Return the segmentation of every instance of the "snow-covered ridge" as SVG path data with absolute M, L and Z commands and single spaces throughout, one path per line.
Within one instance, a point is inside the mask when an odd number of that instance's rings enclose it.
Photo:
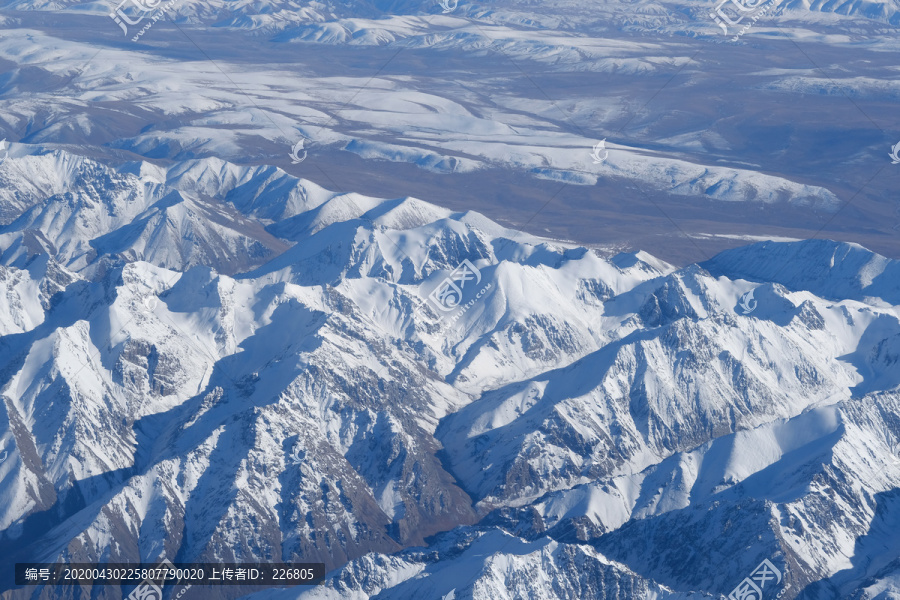
M 546 582 L 572 590 L 585 581 L 615 581 L 659 598 L 713 597 L 767 556 L 790 565 L 791 585 L 837 576 L 843 568 L 828 540 L 863 536 L 875 525 L 876 498 L 897 486 L 900 471 L 889 455 L 900 433 L 888 415 L 896 408 L 900 343 L 895 262 L 858 246 L 821 240 L 753 244 L 678 270 L 642 252 L 607 258 L 587 249 L 509 230 L 476 213 L 456 213 L 415 198 L 380 199 L 328 190 L 272 167 L 247 167 L 207 158 L 168 165 L 139 161 L 116 168 L 58 151 L 23 152 L 18 146 L 1 168 L 49 169 L 1 232 L 0 303 L 7 308 L 0 341 L 6 421 L 0 439 L 10 454 L 0 466 L 1 487 L 11 500 L 0 508 L 0 544 L 12 555 L 51 560 L 156 559 L 170 535 L 181 535 L 177 554 L 192 559 L 251 560 L 264 556 L 325 562 L 339 572 L 310 597 L 363 597 L 377 588 L 387 598 L 422 592 L 487 600 L 509 585 L 529 597 L 544 583 L 518 580 L 539 564 L 550 565 Z M 467 309 L 448 321 L 432 293 L 463 264 L 477 270 L 478 286 L 462 288 Z M 215 271 L 216 260 L 234 265 L 235 240 L 274 239 L 285 245 L 232 277 Z M 692 542 L 707 566 L 679 573 L 670 537 L 688 525 L 701 532 Z M 720 549 L 753 532 L 764 541 L 734 566 Z M 472 582 L 459 588 L 446 579 L 454 555 L 472 562 Z M 438 559 L 395 551 L 456 528 L 432 547 Z M 715 530 L 751 506 L 733 535 Z M 822 511 L 848 515 L 820 527 Z M 799 525 L 772 525 L 789 512 Z M 641 552 L 632 551 L 634 534 L 647 541 Z M 644 560 L 658 551 L 667 558 L 657 565 Z M 49 510 L 60 516 L 49 522 L 34 516 Z M 816 532 L 798 541 L 791 536 L 802 529 Z M 846 483 L 834 473 L 857 473 Z
M 414 26 L 397 27 L 396 22 L 414 23 L 425 20 L 432 24 L 435 33 L 456 27 L 463 30 L 467 22 L 475 21 L 487 26 L 498 24 L 535 31 L 552 30 L 577 32 L 601 29 L 604 24 L 645 29 L 676 26 L 682 30 L 698 24 L 678 14 L 708 10 L 710 3 L 684 0 L 674 7 L 649 0 L 642 2 L 613 2 L 592 6 L 593 11 L 586 11 L 583 4 L 568 0 L 555 0 L 535 6 L 524 6 L 516 2 L 493 2 L 488 5 L 463 1 L 451 3 L 455 9 L 442 15 L 442 6 L 438 1 L 398 0 L 387 3 L 373 0 L 323 1 L 302 4 L 289 0 L 278 0 L 263 8 L 249 0 L 214 0 L 210 2 L 184 0 L 172 8 L 180 19 L 196 24 L 202 23 L 235 30 L 271 34 L 299 27 L 320 32 L 307 38 L 326 43 L 389 43 L 396 40 L 400 31 L 404 38 Z M 801 18 L 804 13 L 824 13 L 896 24 L 900 10 L 896 0 L 868 0 L 864 2 L 827 2 L 823 0 L 791 0 L 782 6 Z M 106 15 L 110 7 L 102 3 L 71 0 L 6 0 L 4 8 L 22 11 L 76 11 L 82 14 Z
M 300 237 L 307 237 L 334 223 L 360 218 L 390 229 L 433 223 L 451 217 L 448 211 L 415 199 L 396 200 L 398 207 L 384 213 L 385 201 L 356 194 L 339 194 L 270 166 L 241 166 L 215 158 L 196 159 L 161 165 L 144 161 L 125 163 L 117 168 L 61 150 L 12 143 L 10 154 L 0 166 L 0 180 L 9 184 L 2 193 L 5 224 L 0 225 L 0 259 L 5 265 L 20 264 L 36 252 L 48 253 L 72 270 L 91 268 L 101 256 L 148 261 L 156 265 L 179 270 L 202 264 L 227 272 L 250 269 L 276 257 Z M 670 189 L 672 193 L 690 195 L 706 194 L 725 201 L 813 203 L 820 209 L 834 210 L 838 200 L 829 192 L 751 173 L 742 174 L 726 169 L 693 168 L 684 162 L 677 168 L 692 179 Z M 606 169 L 648 181 L 670 178 L 672 170 L 627 158 L 612 160 Z

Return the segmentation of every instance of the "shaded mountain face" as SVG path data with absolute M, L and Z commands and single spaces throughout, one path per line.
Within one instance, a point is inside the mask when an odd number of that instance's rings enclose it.
M 896 585 L 900 471 L 900 323 L 897 262 L 851 244 L 820 240 L 749 245 L 679 269 L 644 253 L 608 255 L 510 230 L 475 212 L 459 213 L 413 198 L 386 200 L 326 189 L 272 167 L 244 167 L 211 158 L 160 165 L 145 162 L 111 163 L 20 144 L 0 170 L 29 170 L 37 183 L 16 187 L 0 237 L 0 385 L 2 398 L 0 548 L 11 561 L 128 562 L 138 560 L 324 562 L 332 572 L 320 587 L 260 592 L 235 587 L 222 594 L 260 598 L 720 598 L 767 560 L 777 569 L 781 598 L 889 598 Z M 119 588 L 95 588 L 99 598 L 120 598 Z M 43 597 L 69 597 L 63 588 L 43 588 Z M 5 598 L 31 598 L 31 591 L 6 589 Z
M 147 163 L 135 167 L 137 172 L 129 172 L 131 164 L 117 170 L 90 159 L 63 152 L 50 152 L 29 148 L 33 154 L 7 159 L 0 166 L 6 181 L 13 183 L 4 190 L 6 197 L 16 201 L 5 202 L 7 222 L 0 226 L 0 244 L 3 264 L 24 266 L 34 254 L 47 254 L 69 270 L 93 270 L 99 257 L 124 261 L 142 260 L 159 266 L 183 270 L 200 264 L 225 272 L 234 272 L 258 265 L 284 251 L 290 245 L 265 231 L 259 222 L 246 218 L 230 206 L 215 199 L 215 191 L 186 186 L 187 192 L 172 188 L 159 176 L 165 174 Z M 188 173 L 178 172 L 179 181 L 188 177 Z

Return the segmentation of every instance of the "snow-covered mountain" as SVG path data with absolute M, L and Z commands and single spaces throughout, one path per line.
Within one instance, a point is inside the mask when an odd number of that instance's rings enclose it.
M 329 573 L 318 586 L 166 588 L 165 600 L 304 599 L 900 600 L 900 230 L 897 36 L 900 0 L 671 1 L 349 0 L 0 0 L 0 552 L 5 567 L 18 562 L 323 562 Z M 6 569 L 0 577 L 0 600 L 123 599 L 128 588 L 15 586 Z M 716 20 L 724 13 L 744 19 L 728 28 Z
M 896 579 L 900 429 L 900 300 L 898 263 L 852 244 L 820 240 L 760 243 L 723 252 L 707 262 L 676 268 L 645 253 L 607 254 L 510 230 L 475 212 L 455 212 L 415 198 L 385 199 L 332 191 L 273 167 L 242 167 L 218 159 L 110 164 L 74 154 L 15 146 L 0 168 L 10 185 L 0 245 L 0 390 L 4 403 L 0 442 L 8 457 L 0 464 L 0 546 L 11 561 L 260 561 L 322 561 L 333 571 L 321 586 L 255 593 L 257 598 L 717 598 L 727 594 L 765 558 L 779 569 L 785 597 L 886 598 Z M 69 597 L 71 590 L 43 588 L 44 597 Z M 211 593 L 234 597 L 254 590 L 237 587 Z M 99 597 L 119 598 L 119 588 L 98 588 Z M 4 598 L 30 597 L 31 591 L 6 589 Z

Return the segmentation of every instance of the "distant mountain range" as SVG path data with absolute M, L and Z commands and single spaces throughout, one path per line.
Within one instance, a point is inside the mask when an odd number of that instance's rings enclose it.
M 452 25 L 452 17 L 474 17 L 489 23 L 573 31 L 592 26 L 599 30 L 605 26 L 628 24 L 649 30 L 656 27 L 685 23 L 689 17 L 703 16 L 716 4 L 697 0 L 681 0 L 676 3 L 639 2 L 606 2 L 593 5 L 587 11 L 584 4 L 570 0 L 555 0 L 539 3 L 491 0 L 487 2 L 424 0 L 361 0 L 304 2 L 295 0 L 280 0 L 263 5 L 245 0 L 213 0 L 208 2 L 181 0 L 169 8 L 183 21 L 225 28 L 265 32 L 284 31 L 317 23 L 324 27 L 320 31 L 342 32 L 333 41 L 347 42 L 351 38 L 357 43 L 385 43 L 395 40 L 393 35 L 379 35 L 383 20 L 398 16 L 405 20 L 408 28 L 414 28 L 416 18 L 439 17 L 443 26 Z M 835 2 L 798 0 L 774 3 L 777 9 L 799 13 L 808 12 L 832 13 L 842 16 L 861 17 L 896 25 L 900 16 L 900 4 L 895 0 L 876 0 Z M 112 6 L 104 2 L 76 0 L 6 0 L 0 7 L 21 11 L 107 12 Z M 160 6 L 162 2 L 145 0 L 143 4 L 149 8 Z M 758 6 L 760 2 L 746 2 L 747 7 Z M 316 41 L 327 39 L 328 33 Z M 388 25 L 388 31 L 397 25 Z
M 900 256 L 889 149 L 900 141 L 892 126 L 898 90 L 891 38 L 896 2 L 774 6 L 735 42 L 711 18 L 714 2 L 460 3 L 446 15 L 438 2 L 368 3 L 143 2 L 149 10 L 136 14 L 136 0 L 122 7 L 134 24 L 122 29 L 110 15 L 117 3 L 13 3 L 0 10 L 0 133 L 20 173 L 0 164 L 0 176 L 48 197 L 96 174 L 152 197 L 179 189 L 164 212 L 174 225 L 161 226 L 162 211 L 134 223 L 130 211 L 90 222 L 64 250 L 79 266 L 91 261 L 83 238 L 110 227 L 118 232 L 97 242 L 97 252 L 141 254 L 145 238 L 191 225 L 201 254 L 169 256 L 165 263 L 207 264 L 228 273 L 248 270 L 284 248 L 219 205 L 172 183 L 178 169 L 228 171 L 220 176 L 244 178 L 238 195 L 279 196 L 302 178 L 337 192 L 388 198 L 421 197 L 456 211 L 476 209 L 501 224 L 612 251 L 647 251 L 679 266 L 704 260 L 726 248 L 759 239 L 795 240 L 818 236 L 856 242 L 887 256 Z M 36 230 L 65 222 L 67 207 L 34 208 L 19 226 Z M 279 220 L 277 215 L 233 205 L 243 216 Z M 0 208 L 1 222 L 18 213 L 18 198 Z M 295 163 L 290 150 L 302 141 L 307 159 Z M 278 189 L 255 190 L 253 185 L 269 178 Z M 182 242 L 173 237 L 164 251 L 174 253 Z M 605 148 L 599 161 L 591 151 L 601 140 Z

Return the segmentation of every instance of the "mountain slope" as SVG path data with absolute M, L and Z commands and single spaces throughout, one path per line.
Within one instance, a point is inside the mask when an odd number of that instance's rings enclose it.
M 5 228 L 0 300 L 9 308 L 0 322 L 0 390 L 4 403 L 0 548 L 14 560 L 153 561 L 164 555 L 177 561 L 322 561 L 335 571 L 322 587 L 265 594 L 318 597 L 431 597 L 484 598 L 588 595 L 699 598 L 725 594 L 766 557 L 783 570 L 787 600 L 801 594 L 860 593 L 886 583 L 897 549 L 887 541 L 900 465 L 890 457 L 900 435 L 896 420 L 900 328 L 893 282 L 897 263 L 854 245 L 820 241 L 755 244 L 677 270 L 643 252 L 606 257 L 596 251 L 515 232 L 476 213 L 456 213 L 413 198 L 386 200 L 326 190 L 275 171 L 201 160 L 168 168 L 130 162 L 120 171 L 96 163 L 66 159 L 106 184 L 74 194 L 48 187 Z M 208 251 L 210 235 L 266 229 L 284 248 L 243 273 L 219 274 L 212 263 L 244 259 Z M 143 236 L 165 223 L 196 226 L 203 236 Z M 137 249 L 152 255 L 176 268 L 159 267 L 138 259 Z M 174 253 L 176 237 L 192 251 Z M 234 587 L 230 598 L 255 591 Z

